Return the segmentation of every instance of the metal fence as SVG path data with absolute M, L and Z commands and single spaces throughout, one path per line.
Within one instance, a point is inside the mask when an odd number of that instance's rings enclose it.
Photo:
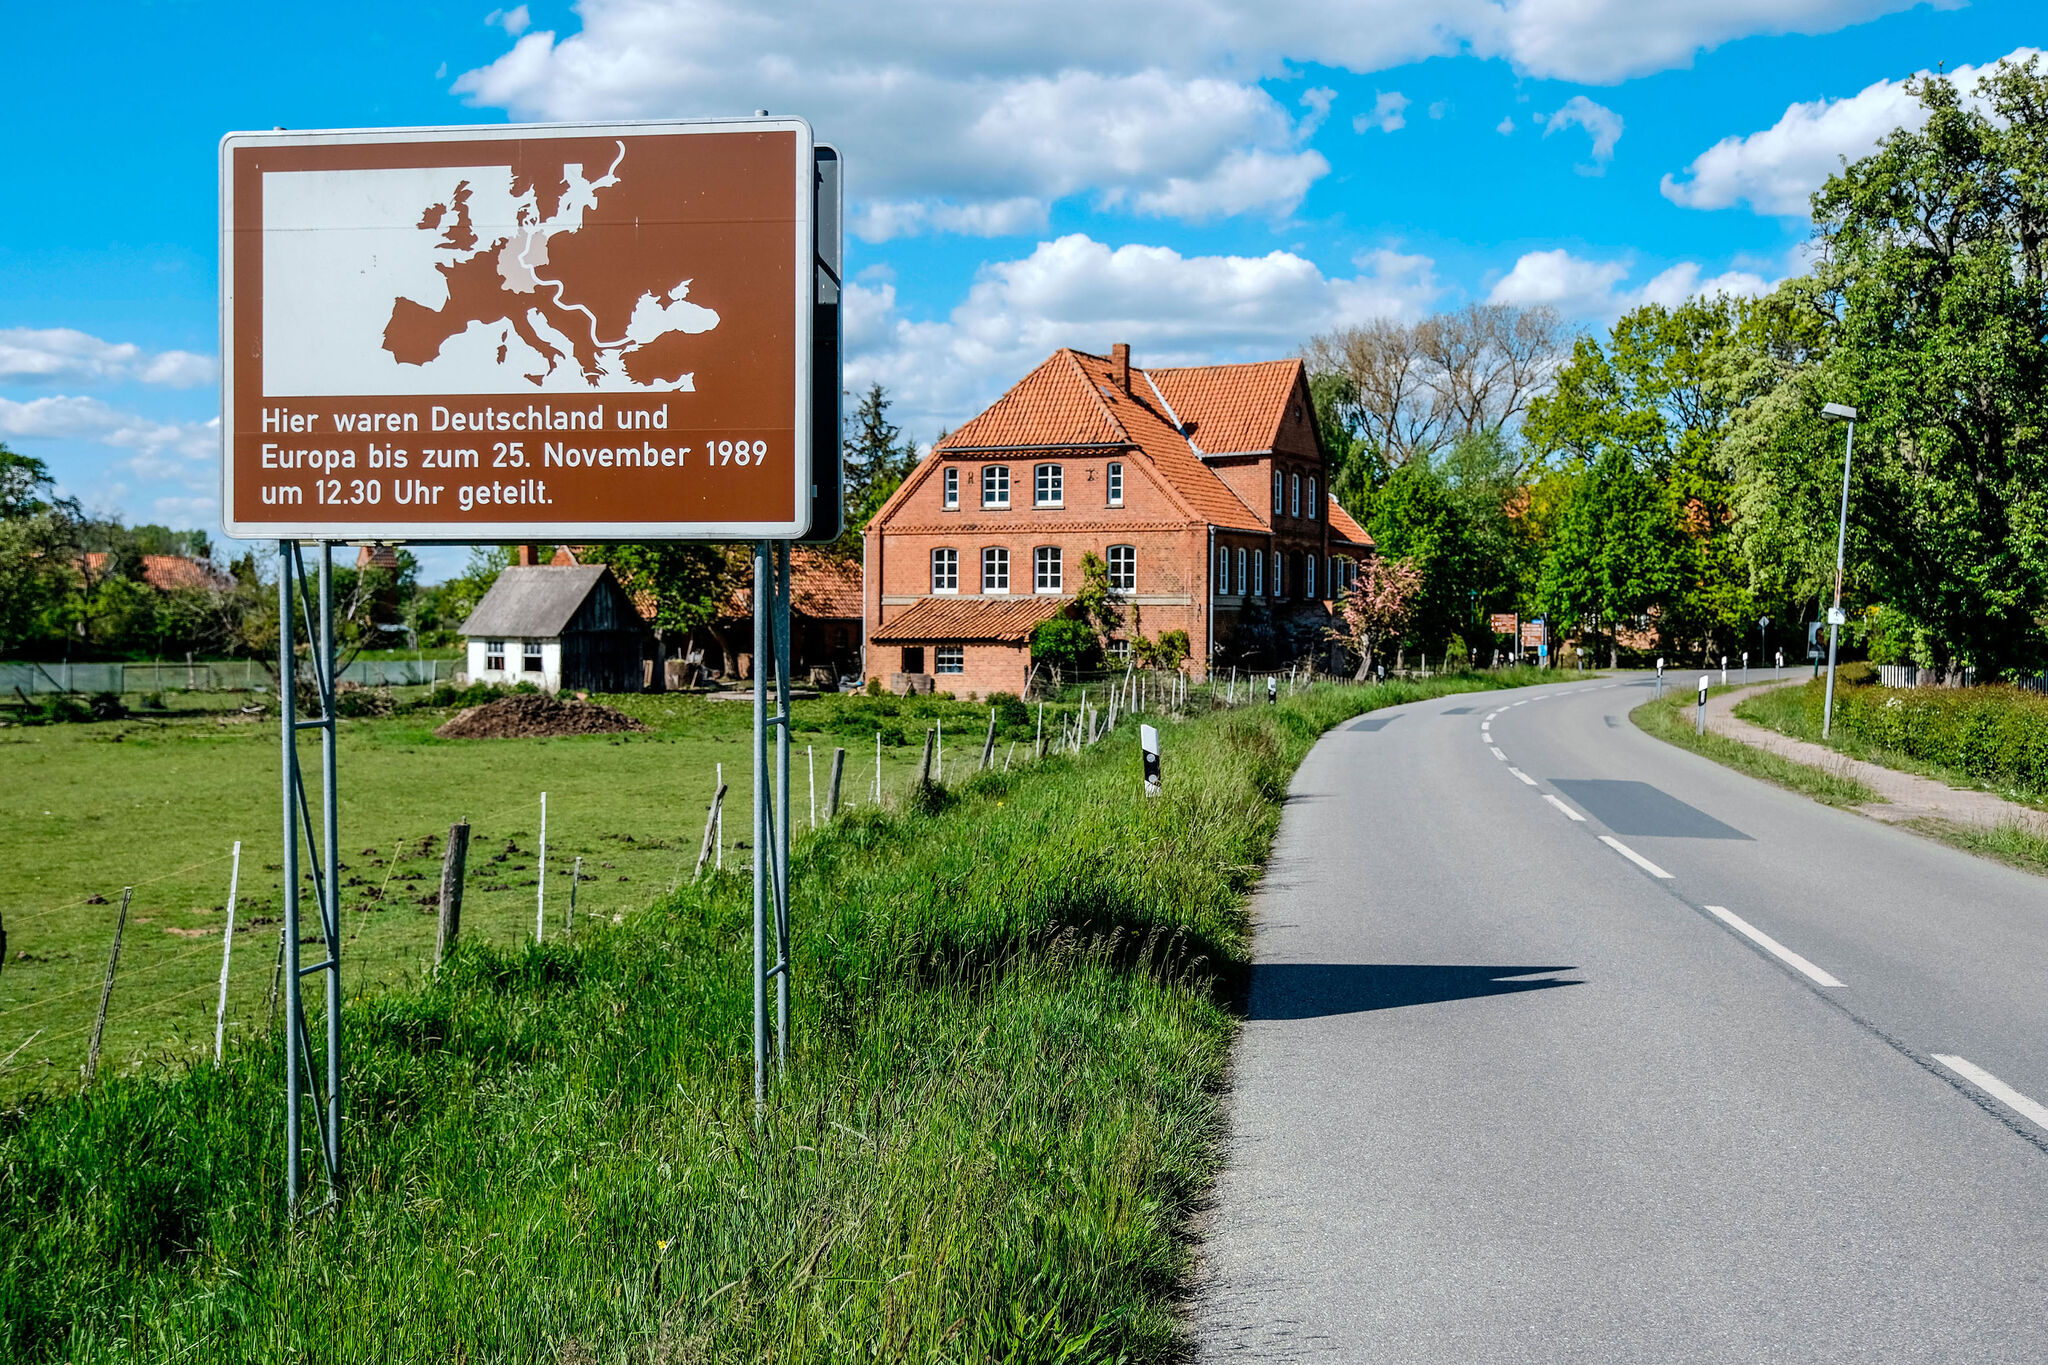
M 1882 686 L 1894 688 L 1908 688 L 1946 685 L 1940 674 L 1932 670 L 1922 670 L 1911 664 L 1885 664 L 1876 666 Z M 2048 693 L 2048 673 L 2011 680 L 2010 685 L 2029 691 Z M 1967 668 L 1962 671 L 1960 686 L 1971 687 L 1977 684 L 1976 670 Z
M 266 691 L 274 686 L 272 671 L 250 660 L 183 663 L 0 663 L 0 696 L 66 693 L 89 694 L 104 692 L 127 694 L 173 691 Z M 460 660 L 357 660 L 340 671 L 340 681 L 366 686 L 428 685 L 449 680 L 460 667 Z

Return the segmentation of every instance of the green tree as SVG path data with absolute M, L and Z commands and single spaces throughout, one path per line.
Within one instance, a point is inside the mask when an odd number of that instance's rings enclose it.
M 1368 528 L 1380 555 L 1404 561 L 1420 574 L 1420 584 L 1406 612 L 1408 638 L 1426 648 L 1438 648 L 1455 635 L 1462 641 L 1474 629 L 1480 589 L 1492 577 L 1466 512 L 1445 476 L 1427 459 L 1415 459 L 1394 469 L 1373 499 Z
M 1571 489 L 1546 552 L 1536 598 L 1538 606 L 1559 629 L 1592 628 L 1608 635 L 1611 663 L 1618 664 L 1617 627 L 1667 603 L 1677 578 L 1678 537 L 1667 492 L 1620 449 L 1610 448 L 1597 455 L 1589 467 L 1573 476 Z
M 881 383 L 871 383 L 852 416 L 851 428 L 842 441 L 845 484 L 846 523 L 852 529 L 862 528 L 908 475 L 917 462 L 917 449 L 887 417 L 891 402 Z

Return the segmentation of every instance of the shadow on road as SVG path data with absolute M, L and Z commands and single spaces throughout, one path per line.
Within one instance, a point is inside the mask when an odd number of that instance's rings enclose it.
M 1568 966 L 1377 964 L 1307 964 L 1269 963 L 1254 968 L 1248 1014 L 1252 1020 L 1288 1020 L 1324 1017 L 1583 984 L 1577 980 L 1519 979 L 1576 969 Z

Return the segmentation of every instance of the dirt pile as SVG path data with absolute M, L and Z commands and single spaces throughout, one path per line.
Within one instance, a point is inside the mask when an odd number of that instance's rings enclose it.
M 518 738 L 644 732 L 650 728 L 619 710 L 590 702 L 564 701 L 545 693 L 512 696 L 465 709 L 434 731 L 444 738 Z

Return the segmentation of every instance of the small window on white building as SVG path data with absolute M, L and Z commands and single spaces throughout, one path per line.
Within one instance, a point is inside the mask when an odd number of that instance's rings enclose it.
M 502 640 L 491 640 L 486 642 L 484 667 L 486 671 L 504 672 L 506 665 L 506 642 Z
M 1122 592 L 1134 592 L 1136 588 L 1136 547 L 1129 545 L 1113 545 L 1108 548 L 1107 557 L 1109 586 L 1114 590 Z
M 984 466 L 982 473 L 982 506 L 990 508 L 1007 508 L 1010 504 L 1010 482 L 1009 469 L 1005 466 Z
M 986 547 L 982 552 L 982 589 L 983 593 L 1006 594 L 1010 591 L 1010 556 L 1007 547 Z
M 1034 490 L 1034 505 L 1041 507 L 1057 507 L 1063 505 L 1063 471 L 1061 466 L 1056 464 L 1042 464 L 1035 467 Z
M 1111 507 L 1122 507 L 1124 499 L 1124 465 L 1120 462 L 1109 462 L 1106 467 L 1106 491 L 1107 505 Z
M 543 672 L 543 653 L 541 640 L 530 639 L 523 642 L 522 660 L 522 668 L 524 672 L 538 673 Z
M 956 510 L 959 506 L 959 470 L 955 468 L 946 468 L 943 474 L 943 507 L 948 510 Z
M 958 550 L 953 548 L 937 548 L 931 551 L 931 590 L 935 593 L 958 593 Z
M 964 672 L 964 647 L 959 645 L 938 645 L 935 649 L 934 671 L 938 674 L 960 674 Z
M 1298 473 L 1290 476 L 1291 480 L 1291 509 L 1290 514 L 1296 517 L 1300 517 L 1301 501 L 1301 479 Z
M 1034 592 L 1056 594 L 1062 591 L 1063 580 L 1061 551 L 1059 547 L 1036 547 L 1034 551 Z

